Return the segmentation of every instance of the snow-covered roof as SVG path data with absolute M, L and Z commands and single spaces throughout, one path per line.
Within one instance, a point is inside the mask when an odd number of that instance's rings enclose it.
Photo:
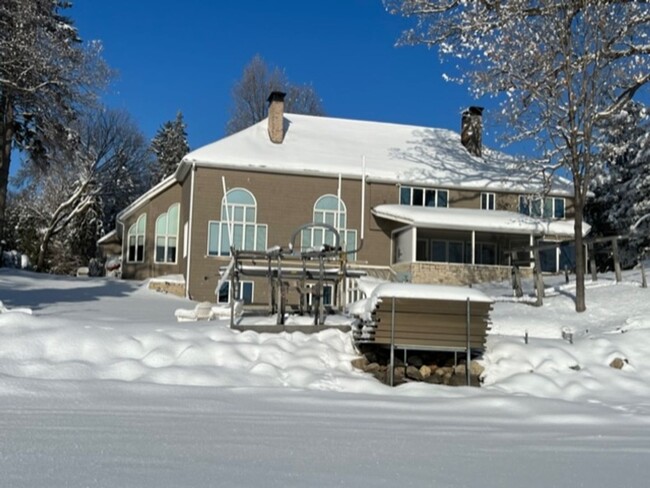
M 115 241 L 119 241 L 119 237 L 116 229 L 114 229 L 109 232 L 99 239 L 97 240 L 97 244 L 102 244 L 111 242 Z
M 375 299 L 398 298 L 424 299 L 433 300 L 458 301 L 464 302 L 468 299 L 472 302 L 493 303 L 493 300 L 484 293 L 478 290 L 466 287 L 456 286 L 419 284 L 407 283 L 381 283 L 372 292 L 371 298 Z
M 120 222 L 143 204 L 150 200 L 164 190 L 172 186 L 177 182 L 176 175 L 172 174 L 161 181 L 139 197 L 117 215 L 117 221 Z
M 360 178 L 362 174 L 362 161 L 365 157 L 367 177 L 372 180 L 411 184 L 464 188 L 504 190 L 522 192 L 539 192 L 542 188 L 540 176 L 532 173 L 532 169 L 525 170 L 521 160 L 497 151 L 484 149 L 482 158 L 473 156 L 461 144 L 459 134 L 450 130 L 386 123 L 292 114 L 285 114 L 285 137 L 281 144 L 270 142 L 266 119 L 242 131 L 191 152 L 183 158 L 183 167 L 193 164 L 286 173 L 328 175 Z M 572 195 L 572 188 L 565 179 L 557 179 L 552 190 L 554 194 Z
M 374 207 L 371 211 L 375 216 L 420 228 L 442 229 L 493 232 L 503 232 L 513 234 L 560 236 L 574 236 L 574 220 L 548 220 L 536 218 L 513 212 L 455 208 L 442 208 L 422 207 L 393 204 L 384 204 Z M 589 233 L 591 227 L 583 222 L 583 236 Z

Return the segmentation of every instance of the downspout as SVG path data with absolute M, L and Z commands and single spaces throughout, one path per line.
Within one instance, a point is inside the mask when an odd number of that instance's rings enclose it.
M 186 283 L 186 287 L 185 292 L 186 298 L 190 299 L 190 290 L 191 268 L 192 233 L 194 198 L 196 162 L 193 162 L 191 169 L 190 203 L 189 210 L 188 236 L 187 244 Z
M 126 244 L 126 249 L 128 249 L 128 243 L 126 240 L 126 229 L 124 224 L 122 221 L 118 220 L 122 227 L 122 241 L 121 252 L 120 273 L 120 277 L 124 276 L 123 275 L 124 270 L 124 266 L 126 262 L 125 255 L 125 246 Z

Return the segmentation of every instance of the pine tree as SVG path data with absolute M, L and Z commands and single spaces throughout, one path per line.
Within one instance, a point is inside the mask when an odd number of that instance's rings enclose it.
M 639 219 L 650 213 L 650 115 L 646 106 L 637 102 L 631 102 L 602 126 L 602 145 L 598 156 L 604 169 L 593 181 L 592 188 L 594 196 L 587 206 L 589 220 L 592 224 L 594 233 L 598 235 L 630 235 L 630 239 L 622 242 L 622 262 L 631 264 L 636 260 L 640 251 L 650 243 L 650 220 L 648 220 L 635 231 L 630 230 Z
M 82 44 L 72 21 L 62 13 L 71 5 L 65 0 L 1 0 L 0 5 L 0 239 L 3 235 L 7 188 L 12 150 L 17 148 L 29 154 L 32 159 L 48 165 L 47 151 L 52 139 L 66 136 L 67 128 L 74 119 L 80 107 L 94 102 L 97 91 L 105 85 L 110 76 L 109 70 L 101 58 L 101 45 L 97 43 Z
M 157 132 L 151 143 L 151 148 L 155 155 L 158 163 L 156 174 L 159 180 L 161 180 L 174 173 L 181 160 L 189 151 L 186 128 L 182 113 L 179 111 L 175 119 L 164 123 Z
M 549 174 L 560 170 L 570 175 L 573 185 L 574 223 L 576 262 L 576 311 L 585 311 L 585 257 L 582 232 L 583 216 L 591 181 L 602 170 L 597 157 L 601 125 L 616 116 L 650 80 L 650 46 L 647 42 L 650 31 L 650 6 L 647 2 L 618 0 L 571 1 L 561 0 L 505 0 L 476 2 L 441 0 L 383 0 L 390 11 L 415 18 L 415 25 L 404 33 L 403 42 L 438 47 L 439 53 L 452 61 L 459 71 L 451 80 L 468 83 L 475 96 L 499 96 L 505 121 L 511 130 L 510 141 L 529 140 L 537 145 L 542 169 Z

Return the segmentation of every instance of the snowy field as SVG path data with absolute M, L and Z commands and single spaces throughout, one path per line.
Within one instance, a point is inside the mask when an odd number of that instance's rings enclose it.
M 495 298 L 493 333 L 486 344 L 484 388 L 465 388 L 412 383 L 392 389 L 351 367 L 355 352 L 347 335 L 333 330 L 316 334 L 264 334 L 231 332 L 224 322 L 176 323 L 173 310 L 193 306 L 189 301 L 148 291 L 139 284 L 99 279 L 64 278 L 0 269 L 0 299 L 7 308 L 29 307 L 34 313 L 0 312 L 0 487 L 331 487 L 335 486 L 406 487 L 583 487 L 648 486 L 650 443 L 650 289 L 641 289 L 637 272 L 626 273 L 620 285 L 607 276 L 587 285 L 587 313 L 575 314 L 571 284 L 550 287 L 543 308 L 514 302 L 506 284 L 482 286 L 482 291 Z M 626 360 L 621 370 L 608 366 L 617 357 Z M 573 344 L 562 338 L 562 331 L 573 333 Z

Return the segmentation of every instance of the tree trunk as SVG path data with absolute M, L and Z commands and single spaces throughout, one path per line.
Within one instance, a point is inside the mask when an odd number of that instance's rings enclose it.
M 5 95 L 0 95 L 0 196 L 0 241 L 5 239 L 5 216 L 10 163 L 11 159 L 12 144 L 14 135 L 14 117 L 13 108 L 9 97 Z
M 46 232 L 43 238 L 39 247 L 39 252 L 37 260 L 36 270 L 40 272 L 44 272 L 45 259 L 50 240 L 52 236 L 51 228 L 46 231 Z
M 574 227 L 575 237 L 576 278 L 576 289 L 575 306 L 576 312 L 583 312 L 586 310 L 585 291 L 585 255 L 582 231 L 582 227 L 584 216 L 584 203 L 582 198 L 576 194 L 575 207 L 575 223 Z

